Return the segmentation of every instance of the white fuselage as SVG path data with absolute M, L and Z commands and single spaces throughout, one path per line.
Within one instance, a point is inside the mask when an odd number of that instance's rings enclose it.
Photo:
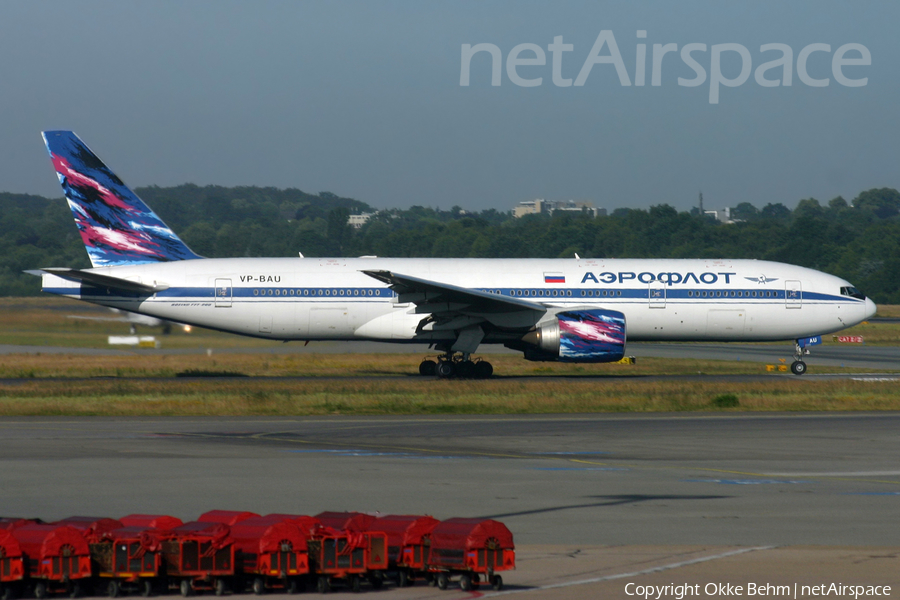
M 43 290 L 163 319 L 252 336 L 283 340 L 332 340 L 367 339 L 391 342 L 429 342 L 456 339 L 453 331 L 416 330 L 427 314 L 417 313 L 415 304 L 400 304 L 396 294 L 383 283 L 365 274 L 361 270 L 382 270 L 532 302 L 550 309 L 585 307 L 614 309 L 625 314 L 628 340 L 702 341 L 706 340 L 741 341 L 787 340 L 834 332 L 859 323 L 876 312 L 872 301 L 841 293 L 851 285 L 837 277 L 806 268 L 757 260 L 657 259 L 428 259 L 372 258 L 237 258 L 191 260 L 91 269 L 96 273 L 167 288 L 148 297 L 111 293 L 45 273 Z M 486 336 L 482 343 L 503 343 L 502 327 Z

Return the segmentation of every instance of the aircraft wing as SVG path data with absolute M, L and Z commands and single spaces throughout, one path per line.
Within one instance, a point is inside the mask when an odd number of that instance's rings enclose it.
M 419 330 L 458 330 L 489 322 L 495 325 L 514 329 L 531 327 L 546 311 L 546 307 L 538 303 L 456 286 L 439 282 L 381 270 L 363 270 L 365 274 L 385 283 L 398 294 L 398 303 L 415 303 L 415 312 L 430 315 L 420 323 Z

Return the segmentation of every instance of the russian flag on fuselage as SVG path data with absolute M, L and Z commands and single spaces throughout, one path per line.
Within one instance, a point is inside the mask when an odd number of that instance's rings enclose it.
M 544 282 L 547 283 L 562 284 L 566 283 L 565 275 L 561 273 L 548 273 L 544 272 Z

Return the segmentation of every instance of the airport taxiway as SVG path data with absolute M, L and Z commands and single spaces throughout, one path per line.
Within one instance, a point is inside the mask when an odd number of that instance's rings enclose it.
M 0 418 L 0 505 L 5 515 L 55 519 L 77 514 L 118 516 L 130 513 L 167 513 L 188 520 L 211 508 L 314 514 L 327 509 L 496 518 L 509 525 L 520 548 L 519 570 L 506 576 L 510 591 L 536 589 L 540 598 L 626 597 L 621 587 L 628 581 L 741 579 L 753 574 L 779 581 L 800 577 L 861 578 L 883 583 L 898 579 L 900 524 L 900 415 L 889 413 L 853 414 L 705 414 L 475 417 L 151 418 Z M 438 598 L 439 591 L 422 586 L 390 592 L 396 598 Z

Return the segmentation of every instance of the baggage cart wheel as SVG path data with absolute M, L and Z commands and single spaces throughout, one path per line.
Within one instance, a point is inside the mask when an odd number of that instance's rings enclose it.
M 73 582 L 70 587 L 68 596 L 71 598 L 78 598 L 82 596 L 82 591 L 81 586 L 79 582 Z
M 503 588 L 503 578 L 499 575 L 493 575 L 490 580 L 490 582 L 494 590 L 498 591 Z
M 258 577 L 253 580 L 252 587 L 253 594 L 260 595 L 264 594 L 265 590 L 265 585 L 263 579 L 260 577 Z
M 180 592 L 183 597 L 187 597 L 192 595 L 193 591 L 191 581 L 185 579 L 180 582 Z
M 360 576 L 354 574 L 349 576 L 349 580 L 351 591 L 354 593 L 359 593 L 361 590 Z
M 471 591 L 473 588 L 472 580 L 469 574 L 462 574 L 459 581 L 460 589 L 463 591 Z
M 224 579 L 216 579 L 214 585 L 214 592 L 216 596 L 222 596 L 226 593 L 227 589 L 226 583 Z
M 376 571 L 369 576 L 369 581 L 372 588 L 376 590 L 380 589 L 383 585 L 384 581 L 384 576 L 380 571 Z
M 121 587 L 118 581 L 114 579 L 111 579 L 108 584 L 107 589 L 107 593 L 110 598 L 117 598 L 120 594 Z
M 151 596 L 153 589 L 152 583 L 149 579 L 145 579 L 141 581 L 139 586 L 139 590 L 142 597 L 147 597 Z
M 328 593 L 331 589 L 331 584 L 329 578 L 326 576 L 319 576 L 317 583 L 317 591 L 322 594 Z
M 442 572 L 437 575 L 437 587 L 442 590 L 446 590 L 448 586 L 449 582 L 449 578 L 447 574 Z
M 16 596 L 15 590 L 12 585 L 6 585 L 4 586 L 0 586 L 0 600 L 13 600 Z
M 292 578 L 287 581 L 286 588 L 288 594 L 296 594 L 302 591 L 302 583 L 295 578 Z
M 406 587 L 410 584 L 408 572 L 404 569 L 400 569 L 398 577 L 398 587 Z
M 41 600 L 47 597 L 47 585 L 44 581 L 40 581 L 35 584 L 34 589 L 34 595 L 36 599 Z
M 432 573 L 426 573 L 425 577 L 427 585 L 430 587 L 434 587 L 436 584 L 436 579 L 434 574 Z

